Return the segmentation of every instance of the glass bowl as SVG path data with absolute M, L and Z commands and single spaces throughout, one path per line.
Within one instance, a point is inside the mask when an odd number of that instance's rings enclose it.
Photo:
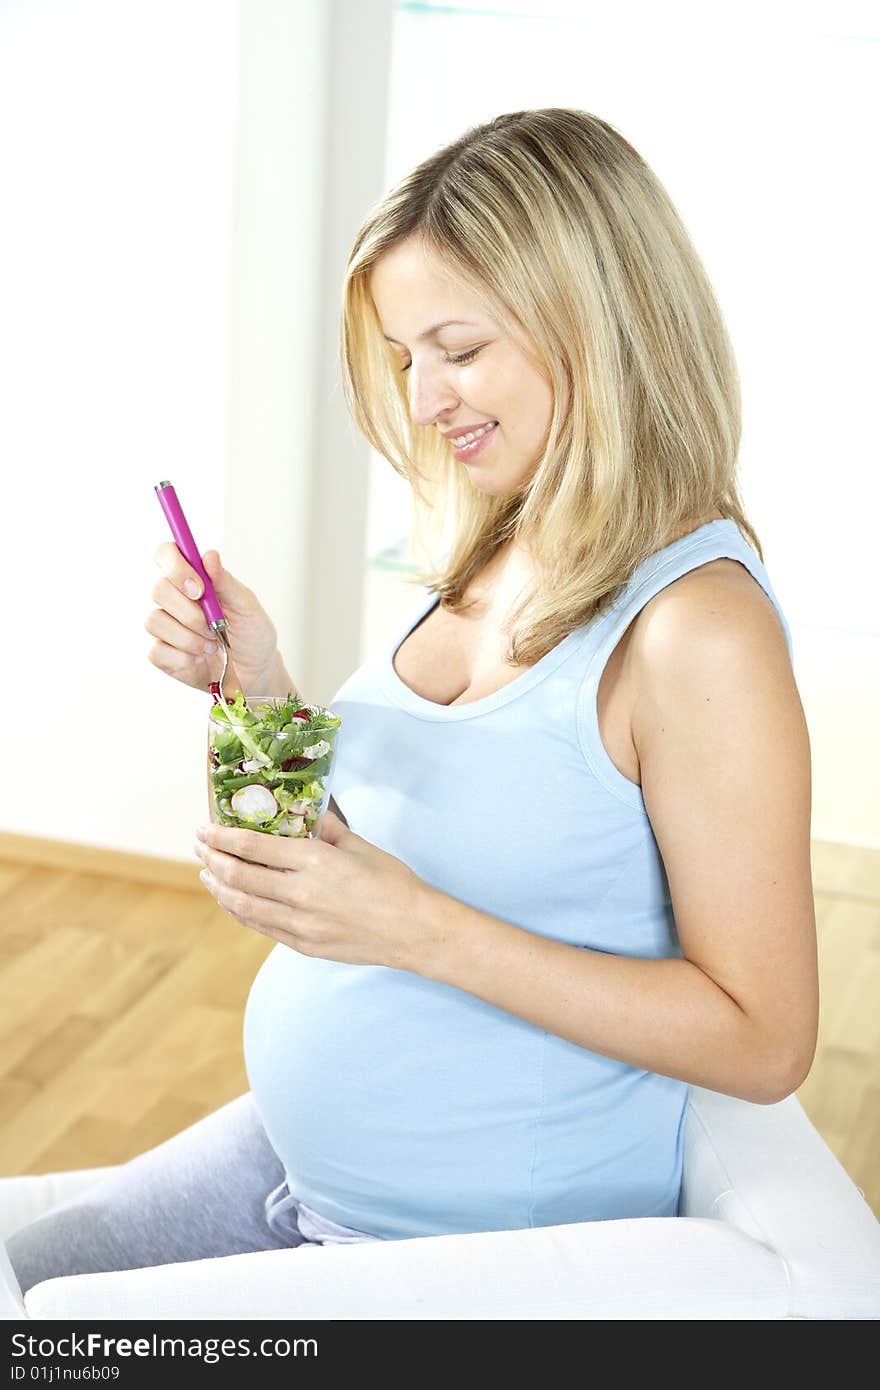
M 286 697 L 237 695 L 235 703 L 213 705 L 209 714 L 208 739 L 208 796 L 211 823 L 294 837 L 318 838 L 317 823 L 328 807 L 340 719 L 328 709 L 300 702 L 294 691 Z

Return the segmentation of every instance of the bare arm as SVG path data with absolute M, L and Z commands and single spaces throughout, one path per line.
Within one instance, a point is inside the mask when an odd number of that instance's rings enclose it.
M 754 581 L 697 572 L 688 577 L 688 589 L 670 586 L 667 604 L 658 607 L 642 633 L 636 656 L 640 696 L 634 712 L 633 731 L 641 766 L 644 801 L 666 869 L 680 942 L 685 956 L 735 1001 L 762 1037 L 766 1056 L 785 1059 L 792 1089 L 809 1073 L 817 1041 L 819 1002 L 817 943 L 811 868 L 811 758 L 808 731 L 781 624 L 773 606 Z

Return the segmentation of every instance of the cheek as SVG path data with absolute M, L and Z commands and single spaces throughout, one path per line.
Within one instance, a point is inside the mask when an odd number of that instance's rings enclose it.
M 508 376 L 499 369 L 494 369 L 482 378 L 479 385 L 479 394 L 474 390 L 472 398 L 480 414 L 498 419 L 502 428 L 513 429 L 521 425 L 531 412 L 528 406 L 528 398 L 515 376 Z
M 542 384 L 531 383 L 529 387 L 508 395 L 505 401 L 499 401 L 499 415 L 510 436 L 521 440 L 527 448 L 546 437 L 550 428 L 553 412 L 553 397 Z M 506 408 L 505 414 L 500 414 Z
M 545 383 L 542 383 L 540 391 L 536 393 L 535 408 L 535 418 L 541 422 L 541 430 L 543 439 L 548 436 L 552 424 L 554 405 L 554 395 L 552 387 Z

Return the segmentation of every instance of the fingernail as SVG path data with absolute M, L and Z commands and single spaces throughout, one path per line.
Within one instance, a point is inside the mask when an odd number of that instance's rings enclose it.
M 216 641 L 206 642 L 203 645 L 203 650 L 205 654 L 213 654 L 218 650 L 218 645 Z
M 187 595 L 193 598 L 197 598 L 201 591 L 201 587 L 194 579 L 187 579 L 184 583 L 184 589 Z

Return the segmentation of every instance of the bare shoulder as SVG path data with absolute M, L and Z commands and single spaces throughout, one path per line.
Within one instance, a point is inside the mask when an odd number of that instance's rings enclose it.
M 787 819 L 796 818 L 808 831 L 811 775 L 808 728 L 781 619 L 773 602 L 744 566 L 725 559 L 708 563 L 668 585 L 643 610 L 645 620 L 634 635 L 631 657 L 634 694 L 631 709 L 632 740 L 639 760 L 641 785 L 647 812 L 655 826 L 678 818 L 685 799 L 695 799 L 706 806 L 717 800 L 718 781 L 737 782 L 744 805 L 757 796 L 768 806 L 767 788 L 775 766 Z
M 685 677 L 707 663 L 746 663 L 754 675 L 755 663 L 768 677 L 772 671 L 791 676 L 791 664 L 784 630 L 774 603 L 748 569 L 737 560 L 724 557 L 703 564 L 669 584 L 644 606 L 633 629 L 631 658 L 637 689 L 678 671 Z
M 761 586 L 744 564 L 731 558 L 722 557 L 700 565 L 672 582 L 663 589 L 646 605 L 643 612 L 653 614 L 664 612 L 676 615 L 678 619 L 684 618 L 688 611 L 694 612 L 713 604 L 734 604 L 739 600 L 744 604 L 763 608 L 778 621 L 774 605 Z

